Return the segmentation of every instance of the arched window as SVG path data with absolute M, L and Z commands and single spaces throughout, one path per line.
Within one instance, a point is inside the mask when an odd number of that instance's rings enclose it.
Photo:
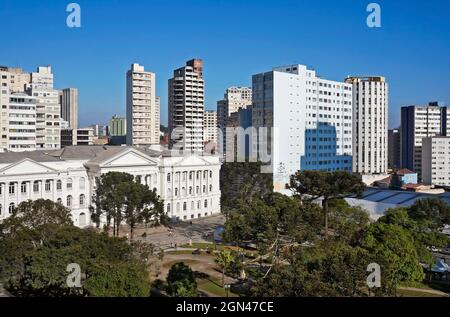
M 184 187 L 182 187 L 182 195 L 185 196 L 186 196 L 186 188 Z
M 178 188 L 175 188 L 175 197 L 179 196 L 178 195 Z
M 62 181 L 60 180 L 58 180 L 56 184 L 56 187 L 58 191 L 61 191 L 62 189 Z
M 12 214 L 15 208 L 15 204 L 14 203 L 10 203 L 9 208 L 9 214 Z
M 206 193 L 206 185 L 203 185 L 203 193 Z
M 83 177 L 81 177 L 79 181 L 79 188 L 82 190 L 86 189 L 85 188 L 85 178 Z
M 208 202 L 206 199 L 204 202 L 204 207 L 207 208 L 208 206 Z
M 72 200 L 73 200 L 71 195 L 67 196 L 67 207 L 71 207 L 72 205 Z
M 63 199 L 59 198 L 57 199 L 57 203 L 62 205 L 62 200 Z
M 33 192 L 39 192 L 39 181 L 34 181 L 33 186 Z
M 171 188 L 168 188 L 167 193 L 167 194 L 170 198 L 171 194 L 172 196 L 172 192 Z
M 187 211 L 187 204 L 185 201 L 183 204 L 183 211 Z
M 169 172 L 167 175 L 167 182 L 171 182 L 171 175 Z
M 67 181 L 67 182 L 66 186 L 67 190 L 72 190 L 73 186 L 73 182 L 72 178 L 69 178 Z
M 209 186 L 209 191 L 212 192 L 212 188 L 213 188 L 211 184 Z
M 201 201 L 198 201 L 197 204 L 197 209 L 200 209 L 201 207 Z
M 79 197 L 79 203 L 80 207 L 84 207 L 85 203 L 85 195 L 83 194 L 82 193 Z
M 189 195 L 192 195 L 192 186 L 190 186 L 189 189 Z
M 167 205 L 167 213 L 170 213 L 171 209 L 171 205 L 169 202 Z

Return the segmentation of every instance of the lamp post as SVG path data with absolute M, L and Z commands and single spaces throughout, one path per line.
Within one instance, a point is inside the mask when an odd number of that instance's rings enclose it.
M 225 283 L 224 288 L 226 292 L 226 296 L 228 299 L 229 295 L 230 284 L 226 284 Z

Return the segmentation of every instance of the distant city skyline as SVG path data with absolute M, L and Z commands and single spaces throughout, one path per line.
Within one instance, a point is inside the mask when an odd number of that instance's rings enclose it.
M 207 110 L 215 110 L 217 101 L 222 99 L 224 90 L 232 86 L 251 86 L 251 76 L 274 67 L 297 63 L 319 70 L 322 77 L 342 82 L 348 76 L 384 76 L 390 85 L 389 128 L 399 127 L 400 121 L 400 107 L 437 101 L 450 105 L 450 61 L 446 56 L 450 48 L 450 2 L 439 0 L 428 3 L 421 1 L 377 1 L 382 7 L 382 27 L 377 29 L 368 28 L 366 22 L 368 1 L 318 1 L 314 2 L 284 1 L 273 2 L 250 0 L 244 2 L 236 0 L 220 1 L 167 1 L 158 0 L 147 3 L 135 0 L 126 2 L 77 0 L 82 10 L 82 28 L 72 30 L 65 25 L 67 1 L 22 1 L 2 0 L 0 4 L 0 27 L 7 29 L 14 25 L 14 32 L 4 32 L 2 41 L 9 44 L 0 53 L 0 65 L 23 68 L 31 73 L 38 66 L 51 65 L 55 78 L 55 89 L 73 87 L 79 90 L 79 127 L 97 123 L 107 124 L 114 114 L 124 116 L 126 112 L 126 88 L 125 75 L 131 63 L 138 62 L 157 76 L 157 95 L 161 97 L 161 124 L 168 125 L 167 81 L 175 68 L 192 58 L 201 58 L 204 62 L 205 94 L 205 106 Z M 186 13 L 193 11 L 200 19 L 181 19 Z M 174 21 L 182 21 L 185 32 L 180 37 L 179 26 Z M 29 23 L 17 23 L 13 21 L 29 21 Z M 125 24 L 120 22 L 132 16 Z M 27 47 L 32 49 L 22 49 L 25 42 Z

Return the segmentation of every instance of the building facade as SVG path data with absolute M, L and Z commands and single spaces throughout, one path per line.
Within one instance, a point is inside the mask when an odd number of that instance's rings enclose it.
M 136 147 L 76 146 L 47 152 L 41 151 L 14 153 L 0 153 L 0 221 L 8 217 L 16 206 L 26 200 L 48 199 L 62 204 L 71 209 L 74 224 L 80 227 L 85 227 L 91 225 L 90 208 L 95 189 L 96 179 L 103 174 L 110 172 L 125 172 L 135 176 L 135 180 L 157 191 L 158 195 L 164 200 L 164 207 L 169 217 L 175 220 L 187 220 L 209 216 L 220 212 L 220 192 L 219 183 L 220 165 L 219 158 L 215 156 L 174 156 L 166 152 L 158 152 Z
M 388 167 L 391 169 L 396 169 L 401 168 L 401 144 L 400 129 L 392 129 L 388 130 Z
M 352 85 L 353 89 L 353 132 L 352 136 L 353 142 L 353 172 L 363 175 L 386 174 L 388 167 L 388 84 L 384 77 L 348 77 L 345 82 Z
M 222 134 L 222 139 L 227 141 L 226 130 L 226 126 L 234 126 L 236 118 L 230 118 L 233 113 L 237 113 L 241 109 L 245 109 L 252 105 L 252 88 L 246 87 L 231 87 L 226 90 L 224 95 L 224 99 L 217 102 L 217 116 L 218 126 Z M 222 144 L 219 144 L 219 148 L 223 151 L 224 155 L 226 155 L 226 142 L 222 142 Z M 234 138 L 231 135 L 230 138 Z
M 204 129 L 203 136 L 203 142 L 205 143 L 209 142 L 213 142 L 217 144 L 218 138 L 217 114 L 217 112 L 215 111 L 205 111 L 204 113 L 203 128 Z
M 60 125 L 61 121 L 61 107 L 59 101 L 59 92 L 53 88 L 54 79 L 51 66 L 45 67 L 38 67 L 37 71 L 31 73 L 31 81 L 28 87 L 28 94 L 36 98 L 36 146 L 38 150 L 60 149 L 61 145 L 61 129 Z
M 143 146 L 159 144 L 159 102 L 156 96 L 156 75 L 151 72 L 146 72 L 143 66 L 135 63 L 131 65 L 131 69 L 127 73 L 127 134 L 127 145 Z
M 119 117 L 115 115 L 111 118 L 110 125 L 110 135 L 113 136 L 125 136 L 127 131 L 126 124 L 127 121 L 126 118 Z
M 68 89 L 63 89 L 59 91 L 59 97 L 61 108 L 61 118 L 69 123 L 69 128 L 78 129 L 78 89 L 74 88 L 66 88 Z
M 182 151 L 193 152 L 199 152 L 203 151 L 203 124 L 205 107 L 204 106 L 204 94 L 203 63 L 201 59 L 194 59 L 187 62 L 185 66 L 174 71 L 173 78 L 169 79 L 168 84 L 168 92 L 169 112 L 168 116 L 169 130 L 169 139 L 170 137 L 169 147 Z
M 450 137 L 437 136 L 433 137 L 422 138 L 422 181 L 427 185 L 434 185 L 450 187 Z
M 29 151 L 35 148 L 39 150 L 57 149 L 60 148 L 60 125 L 61 119 L 59 97 L 58 91 L 53 88 L 53 76 L 50 65 L 46 67 L 38 67 L 37 71 L 32 73 L 25 73 L 22 69 L 18 68 L 0 67 L 0 98 L 1 106 L 0 121 L 1 139 L 0 148 L 4 151 Z M 9 102 L 16 99 L 13 94 L 18 94 L 27 95 L 33 98 L 34 118 L 33 127 L 22 127 L 33 123 L 26 119 L 22 122 L 14 120 L 14 127 L 9 127 L 9 118 L 30 118 L 31 113 L 22 113 L 25 107 L 32 107 L 30 106 L 22 106 L 23 110 L 19 110 L 20 106 L 16 104 L 10 105 Z M 9 135 L 9 131 L 12 131 L 12 136 Z
M 307 69 L 305 65 L 291 65 L 283 67 L 278 67 L 269 72 L 253 75 L 253 95 L 252 118 L 253 127 L 258 129 L 257 145 L 253 144 L 253 150 L 257 149 L 259 158 L 262 154 L 270 156 L 270 169 L 274 175 L 274 188 L 282 192 L 289 180 L 289 176 L 300 170 L 319 170 L 330 171 L 339 170 L 352 171 L 352 84 L 323 79 L 317 76 L 315 71 Z M 260 127 L 268 128 L 267 136 L 261 134 Z
M 426 106 L 407 106 L 401 108 L 401 162 L 402 168 L 407 168 L 418 173 L 420 181 L 422 174 L 421 176 L 422 155 L 422 139 L 428 137 L 441 136 L 445 136 L 450 132 L 447 126 L 448 112 L 448 108 L 437 102 L 433 102 Z

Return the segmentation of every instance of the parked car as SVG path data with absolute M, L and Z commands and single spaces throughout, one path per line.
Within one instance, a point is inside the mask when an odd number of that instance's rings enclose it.
M 196 255 L 200 255 L 201 253 L 200 249 L 197 249 L 191 252 L 193 253 L 191 254 Z

